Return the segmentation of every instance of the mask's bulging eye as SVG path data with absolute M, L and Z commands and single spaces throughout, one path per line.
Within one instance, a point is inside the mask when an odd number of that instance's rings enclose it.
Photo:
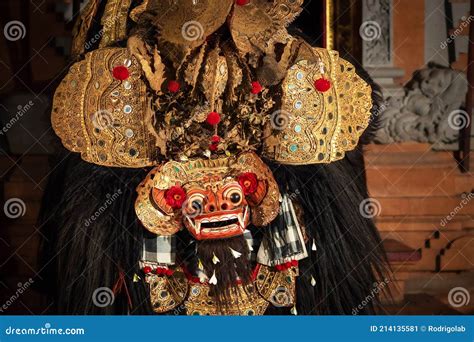
M 237 192 L 233 192 L 229 197 L 231 202 L 235 204 L 239 203 L 241 200 L 241 195 Z
M 193 215 L 193 216 L 201 214 L 203 211 L 204 204 L 203 203 L 203 197 L 199 195 L 191 195 L 188 199 L 185 209 L 185 214 L 188 215 Z
M 237 206 L 241 204 L 243 199 L 243 193 L 241 188 L 239 184 L 235 184 L 226 189 L 226 190 L 223 195 L 224 201 L 235 206 Z

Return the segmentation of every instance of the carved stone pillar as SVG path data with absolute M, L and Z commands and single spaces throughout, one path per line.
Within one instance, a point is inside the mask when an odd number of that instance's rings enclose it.
M 363 21 L 359 31 L 363 42 L 363 65 L 376 82 L 382 86 L 385 97 L 392 96 L 399 96 L 403 95 L 403 88 L 395 83 L 393 79 L 404 75 L 404 71 L 393 66 L 392 43 L 392 15 L 391 10 L 392 4 L 392 0 L 363 0 Z

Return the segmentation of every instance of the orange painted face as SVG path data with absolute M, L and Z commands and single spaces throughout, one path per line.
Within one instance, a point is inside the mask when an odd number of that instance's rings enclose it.
M 193 236 L 198 240 L 227 238 L 243 234 L 250 221 L 250 209 L 242 188 L 238 182 L 230 177 L 226 179 L 215 181 L 211 180 L 203 182 L 191 183 L 183 186 L 186 190 L 187 199 L 182 208 L 184 224 Z
M 170 162 L 154 169 L 150 173 L 137 189 L 138 195 L 135 207 L 137 215 L 144 226 L 150 231 L 159 235 L 172 235 L 185 226 L 196 240 L 229 238 L 243 234 L 250 222 L 258 227 L 265 226 L 275 218 L 279 210 L 279 194 L 278 187 L 270 170 L 255 154 L 247 152 L 233 158 L 223 158 L 212 160 L 196 160 L 188 162 Z

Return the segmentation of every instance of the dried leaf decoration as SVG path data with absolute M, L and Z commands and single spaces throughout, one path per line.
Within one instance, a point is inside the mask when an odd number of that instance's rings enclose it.
M 130 37 L 127 44 L 130 53 L 138 59 L 141 65 L 146 78 L 148 81 L 151 88 L 159 95 L 163 92 L 161 89 L 163 84 L 165 80 L 165 66 L 162 62 L 161 56 L 155 46 L 152 53 L 149 52 L 152 50 L 144 41 L 137 37 Z

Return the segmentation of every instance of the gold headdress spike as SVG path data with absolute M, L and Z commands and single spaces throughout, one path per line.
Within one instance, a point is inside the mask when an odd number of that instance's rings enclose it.
M 356 74 L 354 66 L 340 57 L 337 52 L 319 48 L 313 48 L 303 45 L 295 64 L 290 68 L 282 86 L 283 95 L 281 109 L 273 113 L 266 128 L 272 132 L 265 141 L 264 148 L 266 156 L 280 163 L 299 165 L 321 163 L 328 163 L 342 159 L 347 151 L 353 150 L 356 146 L 360 137 L 369 124 L 372 106 L 371 93 L 371 87 Z
M 250 53 L 259 55 L 267 51 L 276 43 L 280 43 L 285 44 L 291 37 L 285 28 L 301 13 L 302 9 L 303 0 L 276 0 L 272 1 L 262 0 L 253 0 L 244 6 L 234 6 L 234 11 L 231 19 L 230 26 L 231 31 L 235 44 L 243 55 Z
M 185 47 L 192 48 L 199 46 L 205 41 L 207 37 L 213 33 L 224 24 L 231 10 L 234 0 L 198 0 L 181 0 L 177 1 L 171 0 L 149 0 L 147 10 L 160 14 L 155 17 L 155 24 L 159 29 L 160 37 L 162 41 Z
M 133 9 L 130 14 L 130 18 L 135 22 L 138 22 L 140 15 L 146 11 L 150 0 L 143 0 L 142 4 L 141 4 Z
M 85 7 L 82 12 L 79 18 L 75 24 L 73 31 L 73 38 L 71 51 L 71 55 L 74 57 L 84 53 L 85 49 L 86 39 L 87 41 L 87 35 L 92 23 L 92 21 L 97 12 L 99 4 L 99 0 L 90 0 Z
M 108 0 L 105 7 L 104 13 L 101 19 L 102 29 L 101 36 L 100 47 L 105 47 L 122 40 L 127 37 L 127 26 L 128 14 L 133 0 Z M 73 41 L 71 51 L 72 56 L 78 56 L 85 52 L 87 41 L 87 37 L 94 18 L 97 14 L 100 2 L 99 0 L 90 0 L 82 11 L 81 15 L 75 25 L 73 32 Z M 138 13 L 142 7 L 146 6 L 147 0 L 145 0 L 144 4 L 135 9 Z
M 122 40 L 127 37 L 127 23 L 128 15 L 132 0 L 108 0 L 105 9 L 103 17 L 102 15 L 101 23 L 103 26 L 103 35 L 102 39 L 100 43 L 100 47 L 104 47 L 109 46 L 114 43 Z

